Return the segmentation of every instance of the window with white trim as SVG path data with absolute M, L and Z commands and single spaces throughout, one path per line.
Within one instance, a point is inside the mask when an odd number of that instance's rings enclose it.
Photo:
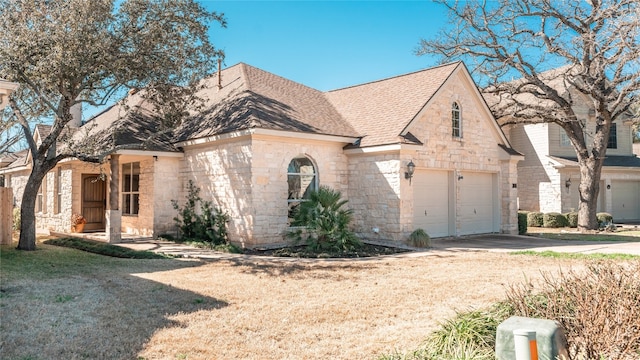
M 461 112 L 460 107 L 456 101 L 452 105 L 452 136 L 454 137 L 461 138 L 462 136 Z
M 140 168 L 140 162 L 134 162 L 130 163 L 122 164 L 122 215 L 138 215 L 139 211 L 139 202 L 140 194 L 139 190 Z
M 289 164 L 287 172 L 288 188 L 288 207 L 289 223 L 291 222 L 294 209 L 303 201 L 309 199 L 311 192 L 318 190 L 318 180 L 315 168 L 311 160 L 305 157 L 294 158 Z

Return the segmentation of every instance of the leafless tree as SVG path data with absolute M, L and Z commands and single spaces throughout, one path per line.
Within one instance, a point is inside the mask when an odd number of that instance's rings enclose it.
M 213 71 L 217 60 L 224 53 L 214 48 L 210 40 L 209 27 L 213 22 L 225 26 L 223 15 L 208 11 L 194 0 L 126 0 L 121 2 L 113 0 L 0 0 L 0 78 L 21 84 L 9 99 L 9 114 L 2 121 L 15 121 L 21 129 L 32 156 L 32 169 L 22 197 L 20 238 L 18 249 L 35 250 L 35 206 L 36 194 L 46 174 L 62 159 L 72 158 L 99 163 L 111 149 L 103 148 L 97 150 L 79 143 L 71 144 L 69 124 L 72 119 L 71 108 L 78 103 L 99 106 L 113 101 L 114 94 L 121 94 L 129 89 L 145 89 L 149 101 L 162 108 L 163 93 L 194 89 L 195 82 Z M 37 144 L 33 138 L 33 130 L 36 123 L 47 123 L 51 125 L 50 133 Z M 176 124 L 184 110 L 176 108 L 169 110 L 168 127 Z
M 498 99 L 492 107 L 495 115 L 503 124 L 554 123 L 563 128 L 576 152 L 581 174 L 578 229 L 583 230 L 597 229 L 596 210 L 600 178 L 612 121 L 629 115 L 630 106 L 637 101 L 640 88 L 640 3 L 636 0 L 568 0 L 562 1 L 542 0 L 459 1 L 454 3 L 443 0 L 439 2 L 448 9 L 452 25 L 432 39 L 421 41 L 417 54 L 434 54 L 448 59 L 455 58 L 465 60 L 487 91 Z M 586 135 L 586 123 L 577 118 L 574 105 L 579 96 L 590 100 L 595 111 L 592 118 L 595 123 L 594 136 Z

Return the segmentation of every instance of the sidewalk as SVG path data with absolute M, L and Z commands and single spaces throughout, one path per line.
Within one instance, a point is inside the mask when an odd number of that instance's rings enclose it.
M 640 256 L 640 238 L 630 237 L 630 242 L 612 241 L 584 241 L 556 240 L 527 236 L 496 234 L 489 234 L 459 238 L 432 239 L 432 249 L 415 249 L 419 251 L 384 256 L 388 257 L 414 257 L 436 255 L 443 252 L 478 251 L 503 252 L 524 251 L 528 250 L 541 252 L 548 251 L 589 254 L 596 253 L 602 253 L 606 254 L 617 253 L 636 255 Z M 137 250 L 144 250 L 162 253 L 179 257 L 209 259 L 251 258 L 257 255 L 252 255 L 221 253 L 216 251 L 198 248 L 183 244 L 146 238 L 146 239 L 134 239 L 123 242 L 117 245 Z M 279 258 L 288 261 L 299 261 L 302 259 Z

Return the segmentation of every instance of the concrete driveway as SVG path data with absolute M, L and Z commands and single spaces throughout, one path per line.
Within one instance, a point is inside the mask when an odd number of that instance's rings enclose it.
M 527 236 L 496 234 L 483 235 L 453 238 L 432 239 L 432 244 L 433 250 L 440 251 L 467 251 L 472 250 L 479 251 L 508 252 L 528 250 L 537 251 L 549 251 L 573 253 L 604 253 L 608 254 L 615 253 L 620 253 L 636 255 L 640 255 L 640 237 L 629 237 L 630 242 L 612 241 L 590 241 L 556 240 Z

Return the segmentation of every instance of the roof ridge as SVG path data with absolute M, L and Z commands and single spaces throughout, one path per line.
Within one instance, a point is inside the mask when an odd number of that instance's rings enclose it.
M 247 67 L 251 66 L 245 63 L 241 62 L 236 65 L 240 66 L 241 75 L 245 82 L 247 91 L 248 90 L 251 90 L 251 84 L 249 76 L 247 71 Z M 226 70 L 230 68 L 225 69 Z
M 356 84 L 348 86 L 327 91 L 324 93 L 330 93 L 353 88 L 372 84 L 394 79 L 412 75 L 423 72 L 429 71 L 448 66 L 454 65 L 458 65 L 463 62 L 459 60 L 456 61 L 431 67 L 418 70 L 407 73 L 396 75 L 384 78 L 363 83 L 359 84 Z

